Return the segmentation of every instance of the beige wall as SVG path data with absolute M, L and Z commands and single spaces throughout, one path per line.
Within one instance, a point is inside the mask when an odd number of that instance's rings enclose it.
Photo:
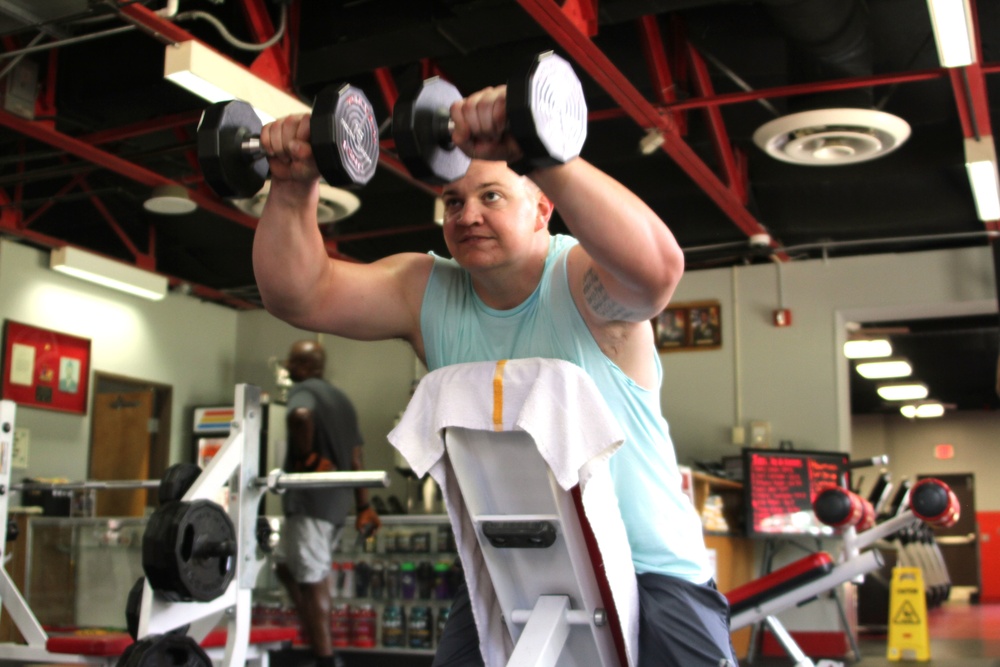
M 237 313 L 233 310 L 172 293 L 159 303 L 142 299 L 56 273 L 48 268 L 48 252 L 3 240 L 0 244 L 0 313 L 4 318 L 90 339 L 92 370 L 170 385 L 173 389 L 173 413 L 171 421 L 171 458 L 175 461 L 187 455 L 189 442 L 186 406 L 232 401 Z M 27 407 L 17 409 L 16 427 L 29 429 L 29 467 L 12 471 L 15 481 L 25 476 L 86 478 L 90 436 L 90 400 L 86 416 Z

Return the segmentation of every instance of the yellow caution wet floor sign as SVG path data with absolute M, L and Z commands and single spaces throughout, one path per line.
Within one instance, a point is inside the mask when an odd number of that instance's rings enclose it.
M 887 658 L 891 661 L 930 661 L 929 633 L 924 583 L 921 568 L 897 567 L 893 571 L 890 594 L 888 644 Z

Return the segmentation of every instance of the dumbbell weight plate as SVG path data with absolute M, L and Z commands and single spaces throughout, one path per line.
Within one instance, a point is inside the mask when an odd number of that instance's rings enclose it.
M 379 153 L 379 135 L 373 107 L 361 89 L 347 84 L 326 87 L 316 98 L 310 120 L 311 144 L 318 169 L 329 185 L 348 188 L 363 186 L 371 179 L 376 170 Z
M 212 667 L 212 661 L 194 639 L 185 635 L 167 634 L 165 635 L 152 635 L 130 645 L 117 662 L 117 667 Z
M 249 155 L 242 149 L 242 142 L 253 137 L 259 137 L 263 124 L 251 106 L 245 102 L 235 101 L 213 103 L 204 111 L 197 130 L 197 156 L 206 182 L 217 195 L 224 198 L 250 198 L 262 189 L 268 174 L 268 163 L 263 154 Z
M 587 109 L 581 82 L 568 61 L 549 51 L 535 56 L 524 76 L 511 78 L 508 82 L 506 107 L 509 130 L 524 153 L 524 158 L 534 169 L 565 163 L 579 156 L 585 142 L 587 131 Z
M 127 597 L 125 619 L 126 617 L 126 628 L 130 636 L 134 639 L 138 639 L 138 633 L 140 621 L 142 598 L 146 581 L 144 577 L 139 577 L 130 590 Z M 186 634 L 190 627 L 189 623 L 169 631 L 168 634 Z
M 461 178 L 468 170 L 471 160 L 451 142 L 451 133 L 448 127 L 451 104 L 462 99 L 462 95 L 454 85 L 438 77 L 432 77 L 422 82 L 421 87 L 400 96 L 393 108 L 392 131 L 399 156 L 413 177 L 425 182 L 443 185 Z
M 151 586 L 169 600 L 186 600 L 209 601 L 217 598 L 224 593 L 235 574 L 236 536 L 233 523 L 223 508 L 211 501 L 198 500 L 193 502 L 173 501 L 162 504 L 151 516 L 144 532 L 142 546 L 142 563 L 145 574 Z
M 174 500 L 180 500 L 201 474 L 201 469 L 198 465 L 191 463 L 177 463 L 168 467 L 161 479 L 158 491 L 158 500 L 161 504 Z

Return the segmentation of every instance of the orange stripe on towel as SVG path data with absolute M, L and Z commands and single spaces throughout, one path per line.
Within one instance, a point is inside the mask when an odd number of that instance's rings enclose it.
M 497 362 L 493 382 L 493 423 L 495 432 L 503 430 L 503 374 L 505 365 L 507 360 L 501 360 Z

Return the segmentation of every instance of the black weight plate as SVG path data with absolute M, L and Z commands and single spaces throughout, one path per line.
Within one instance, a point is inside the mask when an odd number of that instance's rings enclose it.
M 152 587 L 169 599 L 207 601 L 215 599 L 225 592 L 235 573 L 236 541 L 235 529 L 229 516 L 218 504 L 205 500 L 192 502 L 172 501 L 161 505 L 150 518 L 143 538 L 142 555 L 144 572 Z
M 243 141 L 253 138 L 259 138 L 262 128 L 262 122 L 249 104 L 237 100 L 212 104 L 204 111 L 197 130 L 197 156 L 206 182 L 219 197 L 226 198 L 249 198 L 261 190 L 268 175 L 267 159 L 261 154 L 247 155 L 242 148 Z
M 579 156 L 585 142 L 587 130 L 587 109 L 581 82 L 568 62 L 551 51 L 536 55 L 524 76 L 510 78 L 507 89 L 507 113 L 509 130 L 524 153 L 524 158 L 537 168 L 565 163 Z
M 127 597 L 126 610 L 126 627 L 129 634 L 133 639 L 137 639 L 141 609 L 142 595 L 144 588 L 145 578 L 139 578 L 130 590 Z
M 127 597 L 126 610 L 126 627 L 129 634 L 133 639 L 137 639 L 141 612 L 142 596 L 144 590 L 145 578 L 141 577 L 135 583 L 131 589 Z M 185 624 L 167 632 L 170 634 L 186 634 L 191 625 Z
M 393 137 L 400 158 L 413 177 L 429 183 L 441 185 L 455 181 L 467 172 L 472 160 L 451 142 L 451 133 L 448 127 L 451 104 L 462 99 L 462 95 L 454 85 L 436 76 L 422 82 L 420 87 L 400 97 L 394 106 L 392 124 Z
M 131 645 L 121 657 L 117 663 L 118 667 L 212 667 L 212 661 L 194 639 L 185 635 L 173 634 L 151 635 Z
M 161 504 L 174 500 L 181 500 L 187 491 L 200 475 L 202 471 L 198 465 L 190 463 L 177 463 L 168 467 L 161 479 L 158 489 L 158 499 Z
M 316 98 L 310 119 L 311 144 L 318 169 L 328 184 L 339 187 L 351 188 L 365 185 L 375 173 L 379 155 L 379 133 L 373 107 L 362 90 L 347 84 L 324 88 Z

